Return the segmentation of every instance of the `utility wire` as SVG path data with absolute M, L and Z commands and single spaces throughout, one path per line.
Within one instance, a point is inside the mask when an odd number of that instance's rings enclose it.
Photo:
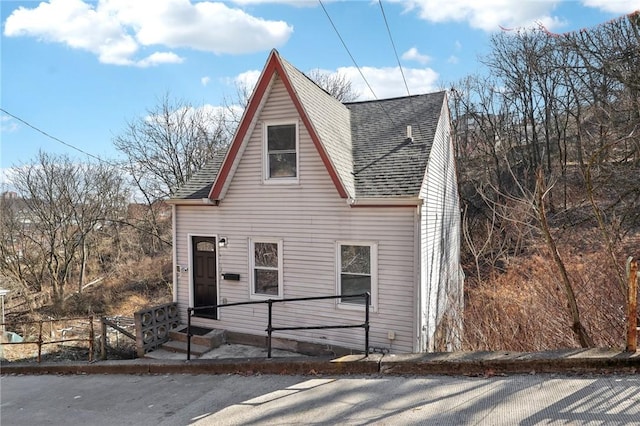
M 395 44 L 392 37 L 390 28 L 381 0 L 378 1 L 381 11 L 389 37 L 392 46 L 394 51 L 395 57 L 399 67 L 405 87 L 408 95 L 411 96 L 411 94 L 405 76 L 397 51 Z
M 33 125 L 19 117 L 9 112 L 2 108 L 0 108 L 0 112 L 1 112 L 15 119 L 34 130 L 53 140 L 66 146 L 90 157 L 115 167 L 119 167 L 117 165 L 85 151 L 56 137 L 48 133 Z
M 376 95 L 373 89 L 364 75 L 360 67 L 355 60 L 337 28 L 330 16 L 322 1 L 323 0 L 318 0 L 319 4 L 321 5 L 324 12 L 341 42 L 359 73 L 372 94 L 375 100 L 379 100 Z M 397 125 L 387 110 L 380 101 L 376 104 L 378 104 L 389 120 L 394 127 Z
M 353 63 L 357 69 L 365 83 L 373 95 L 374 99 L 378 99 L 373 89 L 365 77 L 360 67 L 357 63 L 339 32 L 336 26 L 330 16 L 322 1 L 323 0 L 318 0 L 319 4 L 321 5 L 324 12 L 345 49 L 350 57 Z
M 408 85 L 397 51 L 392 35 L 388 21 L 382 4 L 382 0 L 378 0 L 378 2 L 385 24 L 387 31 L 394 53 L 396 60 L 398 64 L 407 93 L 409 97 L 409 100 L 413 114 L 416 116 L 416 112 L 413 99 L 410 92 Z M 419 119 L 416 123 L 419 131 L 422 133 L 422 130 Z

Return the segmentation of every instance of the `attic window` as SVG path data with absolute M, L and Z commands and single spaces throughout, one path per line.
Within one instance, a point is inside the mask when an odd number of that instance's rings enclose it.
M 266 180 L 275 181 L 297 181 L 298 173 L 298 132 L 296 123 L 276 124 L 265 124 L 265 174 Z

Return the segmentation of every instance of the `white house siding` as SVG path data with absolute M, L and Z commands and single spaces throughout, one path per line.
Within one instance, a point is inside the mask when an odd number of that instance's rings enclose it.
M 460 270 L 459 260 L 460 252 L 460 215 L 454 155 L 448 123 L 449 119 L 448 109 L 445 101 L 440 118 L 421 191 L 421 196 L 424 200 L 421 222 L 421 302 L 421 349 L 431 351 L 436 349 L 435 333 L 443 317 L 447 313 L 455 319 L 459 319 L 458 315 L 462 306 L 463 288 L 463 280 Z M 449 350 L 456 349 L 460 340 L 459 330 L 453 329 L 447 333 L 446 343 Z
M 336 295 L 336 241 L 374 242 L 378 244 L 378 310 L 370 313 L 370 346 L 390 348 L 394 352 L 411 352 L 414 347 L 416 298 L 416 267 L 414 259 L 416 208 L 351 208 L 339 195 L 306 129 L 300 120 L 299 185 L 276 185 L 262 183 L 262 120 L 297 119 L 298 115 L 282 83 L 278 79 L 271 92 L 225 196 L 219 206 L 177 206 L 177 265 L 189 265 L 190 235 L 215 235 L 228 237 L 228 247 L 219 249 L 219 273 L 240 273 L 240 281 L 219 280 L 219 303 L 243 302 L 250 299 L 249 266 L 249 239 L 259 237 L 283 240 L 284 298 Z M 339 308 L 333 300 L 315 302 L 274 304 L 274 326 L 305 326 L 363 323 L 364 311 Z M 251 305 L 222 309 L 217 321 L 194 318 L 194 324 L 265 336 L 267 323 L 267 305 Z M 278 332 L 273 336 L 360 349 L 364 349 L 364 330 L 357 328 Z M 184 272 L 178 275 L 178 303 L 182 313 L 189 305 L 190 274 Z M 394 331 L 396 339 L 391 342 L 388 338 L 388 331 Z

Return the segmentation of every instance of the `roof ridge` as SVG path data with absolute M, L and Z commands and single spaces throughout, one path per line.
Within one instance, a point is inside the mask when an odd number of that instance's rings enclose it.
M 400 100 L 419 97 L 432 96 L 436 95 L 445 94 L 448 90 L 440 90 L 440 91 L 408 95 L 394 97 L 379 99 L 373 99 L 357 101 L 344 102 L 343 104 L 348 106 L 349 105 L 367 103 L 383 102 L 396 100 Z

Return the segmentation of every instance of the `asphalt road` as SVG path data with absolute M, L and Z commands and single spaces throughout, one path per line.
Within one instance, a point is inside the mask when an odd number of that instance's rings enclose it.
M 8 376 L 0 377 L 0 422 L 3 426 L 18 425 L 166 425 L 292 424 L 472 425 L 508 425 L 565 424 L 621 425 L 640 424 L 640 375 L 573 376 L 549 375 L 518 375 L 502 377 L 458 377 L 438 376 L 416 377 L 290 376 L 256 375 L 250 376 L 228 375 L 78 375 Z

